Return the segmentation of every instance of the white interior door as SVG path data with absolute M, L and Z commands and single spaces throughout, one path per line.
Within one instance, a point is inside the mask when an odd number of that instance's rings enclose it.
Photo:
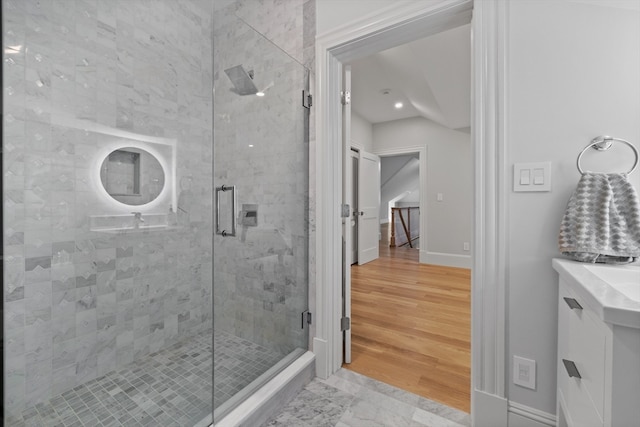
M 379 258 L 379 247 L 380 231 L 379 216 L 380 194 L 380 160 L 379 156 L 366 152 L 361 150 L 359 154 L 358 185 L 358 265 L 364 264 Z

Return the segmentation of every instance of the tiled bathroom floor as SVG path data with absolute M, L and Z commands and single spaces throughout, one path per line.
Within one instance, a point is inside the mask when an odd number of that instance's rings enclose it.
M 4 424 L 8 427 L 36 426 L 75 427 L 192 426 L 211 413 L 212 367 L 211 329 L 193 338 L 150 356 L 127 367 L 81 385 L 46 402 L 24 410 L 20 419 L 7 419 Z M 272 427 L 300 427 L 323 426 L 348 427 L 364 426 L 369 427 L 462 427 L 470 425 L 468 414 L 396 388 L 348 370 L 342 369 L 327 380 L 315 379 L 277 415 L 263 426 Z M 216 359 L 214 400 L 221 403 L 232 393 L 242 388 L 279 360 L 281 356 L 253 343 L 222 332 L 214 332 L 214 349 Z
M 470 425 L 469 415 L 465 413 L 348 370 L 342 369 L 326 380 L 315 379 L 277 415 L 262 426 L 264 427 L 426 427 L 461 427 Z
M 136 426 L 192 426 L 211 413 L 212 368 L 211 329 L 193 338 L 140 360 L 124 368 L 88 382 L 36 406 L 25 409 L 19 419 L 12 418 L 5 420 L 5 427 L 34 426 L 76 427 L 87 426 L 93 427 Z

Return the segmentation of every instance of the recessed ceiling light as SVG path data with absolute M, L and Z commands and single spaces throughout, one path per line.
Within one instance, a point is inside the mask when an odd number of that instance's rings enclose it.
M 403 103 L 401 102 L 396 102 L 395 105 L 394 105 L 396 109 L 401 109 L 403 107 Z
M 260 97 L 264 97 L 265 95 L 265 93 L 261 91 L 260 91 L 256 93 L 256 96 Z

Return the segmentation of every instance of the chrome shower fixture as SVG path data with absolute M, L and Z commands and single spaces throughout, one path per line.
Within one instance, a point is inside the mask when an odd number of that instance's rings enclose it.
M 238 65 L 225 70 L 225 72 L 231 81 L 235 89 L 233 91 L 240 95 L 251 95 L 255 94 L 259 91 L 253 82 L 253 72 L 251 69 L 248 73 L 242 65 Z

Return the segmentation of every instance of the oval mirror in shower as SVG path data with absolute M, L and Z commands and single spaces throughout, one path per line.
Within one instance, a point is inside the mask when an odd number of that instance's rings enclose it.
M 107 193 L 116 200 L 124 204 L 137 206 L 146 204 L 157 198 L 163 190 L 165 182 L 165 175 L 162 165 L 152 154 L 143 149 L 131 147 L 124 147 L 112 151 L 103 161 L 100 172 L 102 184 Z

